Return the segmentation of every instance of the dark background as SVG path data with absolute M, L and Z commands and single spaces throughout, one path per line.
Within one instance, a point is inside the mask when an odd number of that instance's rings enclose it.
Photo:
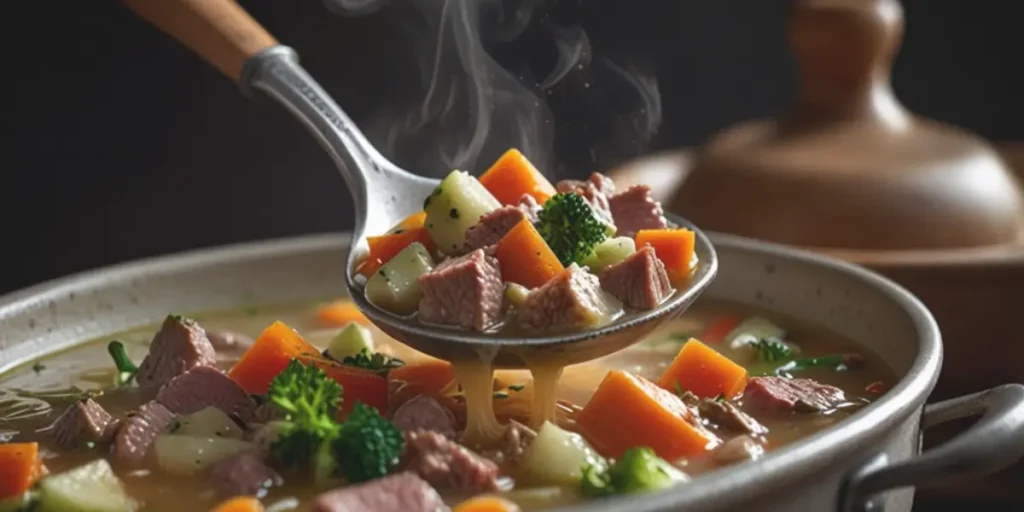
M 6 8 L 5 99 L 0 167 L 4 173 L 2 214 L 7 265 L 0 275 L 0 292 L 83 269 L 146 256 L 230 242 L 350 228 L 352 218 L 347 191 L 331 164 L 299 126 L 272 105 L 244 100 L 232 84 L 167 37 L 134 18 L 114 1 L 19 2 Z M 578 14 L 596 51 L 624 50 L 649 56 L 654 61 L 665 117 L 654 143 L 636 152 L 698 144 L 716 131 L 742 119 L 779 113 L 796 95 L 794 72 L 784 37 L 784 0 L 653 0 L 625 2 L 591 0 Z M 894 71 L 894 87 L 902 102 L 916 112 L 966 127 L 995 140 L 1024 139 L 1024 75 L 1020 75 L 1024 3 L 1004 0 L 906 0 L 906 38 Z M 317 0 L 251 0 L 242 3 L 279 39 L 299 50 L 303 64 L 357 121 L 369 118 L 387 102 L 395 84 L 419 79 L 395 64 L 410 50 L 396 34 L 387 10 L 358 19 L 333 16 Z M 568 170 L 576 175 L 587 171 L 578 162 Z

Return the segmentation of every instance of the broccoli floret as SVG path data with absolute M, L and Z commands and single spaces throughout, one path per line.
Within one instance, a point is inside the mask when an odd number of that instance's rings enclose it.
M 559 193 L 547 200 L 538 215 L 537 229 L 562 264 L 567 266 L 574 262 L 582 266 L 585 259 L 593 253 L 596 246 L 608 237 L 609 225 L 602 221 L 583 197 L 574 193 Z
M 358 353 L 351 356 L 344 357 L 341 362 L 346 365 L 372 370 L 378 372 L 386 372 L 404 365 L 404 361 L 382 353 L 372 353 L 368 348 L 364 348 Z
M 289 467 L 300 467 L 314 464 L 316 455 L 330 445 L 340 432 L 340 426 L 335 417 L 343 391 L 339 384 L 314 365 L 304 365 L 294 358 L 282 373 L 273 379 L 268 389 L 267 398 L 282 414 L 284 419 L 280 433 L 271 450 L 275 457 Z
M 621 458 L 603 470 L 598 466 L 589 465 L 583 468 L 581 490 L 585 496 L 594 497 L 618 494 L 631 494 L 661 490 L 689 480 L 687 475 L 656 455 L 651 448 L 637 447 L 626 451 Z
M 382 477 L 397 465 L 404 448 L 404 435 L 394 424 L 380 416 L 377 410 L 358 402 L 342 426 L 340 436 L 334 445 L 334 452 L 341 467 L 350 482 L 356 483 Z
M 339 422 L 336 417 L 343 391 L 342 387 L 313 364 L 305 365 L 293 359 L 286 369 L 273 380 L 266 396 L 284 416 L 277 439 L 271 446 L 271 453 L 288 467 L 305 467 L 310 469 L 316 481 L 322 483 L 336 476 L 345 476 L 351 482 L 361 482 L 384 476 L 397 464 L 405 445 L 402 432 L 373 408 L 356 401 L 352 412 L 344 422 Z

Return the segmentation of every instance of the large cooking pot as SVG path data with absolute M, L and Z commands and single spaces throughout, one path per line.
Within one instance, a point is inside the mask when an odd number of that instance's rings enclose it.
M 933 317 L 915 297 L 886 279 L 855 266 L 803 252 L 732 236 L 714 235 L 722 272 L 705 294 L 760 307 L 811 322 L 842 333 L 877 352 L 902 379 L 888 394 L 842 423 L 773 452 L 759 461 L 723 469 L 700 477 L 698 481 L 667 492 L 585 503 L 579 510 L 688 511 L 760 510 L 849 512 L 867 510 L 910 511 L 914 487 L 975 476 L 1008 466 L 1024 452 L 1024 386 L 1014 384 L 926 406 L 925 401 L 938 377 L 942 354 L 940 335 Z M 197 251 L 112 267 L 38 285 L 0 299 L 0 372 L 46 353 L 58 351 L 96 337 L 159 321 L 169 311 L 201 311 L 332 297 L 345 293 L 344 264 L 348 238 L 336 235 L 322 235 Z M 921 430 L 956 418 L 981 416 L 972 428 L 941 447 L 920 454 Z

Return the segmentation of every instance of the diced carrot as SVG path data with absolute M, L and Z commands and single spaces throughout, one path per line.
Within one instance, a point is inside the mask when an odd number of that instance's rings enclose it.
M 500 202 L 505 205 L 513 205 L 518 203 L 524 194 L 529 194 L 541 205 L 556 193 L 556 189 L 533 165 L 518 149 L 512 148 L 507 151 L 479 178 L 479 182 Z
M 577 425 L 581 432 L 599 452 L 608 457 L 620 457 L 626 450 L 638 446 L 649 446 L 659 456 L 667 460 L 675 460 L 704 453 L 718 444 L 718 438 L 699 424 L 699 419 L 693 415 L 680 398 L 643 378 L 624 371 L 614 370 L 607 374 L 590 400 L 576 416 Z
M 740 317 L 733 315 L 723 315 L 714 319 L 701 336 L 702 340 L 707 343 L 721 343 L 729 333 L 735 329 L 742 321 Z
M 691 262 L 694 258 L 695 236 L 694 232 L 686 229 L 651 229 L 638 231 L 635 236 L 635 243 L 638 249 L 648 244 L 654 248 L 657 256 L 663 262 L 670 278 L 674 281 L 686 280 L 691 274 Z
M 348 299 L 341 299 L 332 302 L 319 308 L 316 313 L 317 319 L 324 325 L 335 327 L 342 327 L 352 322 L 356 322 L 369 327 L 371 323 L 352 301 Z
M 263 512 L 264 509 L 259 499 L 251 496 L 238 496 L 222 502 L 210 511 L 212 512 Z
M 375 408 L 384 415 L 388 409 L 388 386 L 387 379 L 373 371 L 345 365 L 320 357 L 299 357 L 300 361 L 307 365 L 311 363 L 324 371 L 326 375 L 340 384 L 343 388 L 342 405 L 339 415 L 343 417 L 349 413 L 358 401 Z
M 564 267 L 536 229 L 528 219 L 523 219 L 504 235 L 497 245 L 495 255 L 499 262 L 502 278 L 507 282 L 513 282 L 529 288 L 536 288 L 546 283 L 563 271 Z
M 520 512 L 521 508 L 515 503 L 509 500 L 493 495 L 482 495 L 467 500 L 460 503 L 454 508 L 452 512 Z
M 424 211 L 420 211 L 409 216 L 392 228 L 387 234 L 393 234 L 412 229 L 421 228 L 425 226 L 426 212 Z
M 33 485 L 43 475 L 43 469 L 39 454 L 38 443 L 34 442 L 0 444 L 0 499 L 5 499 L 21 495 Z
M 728 399 L 734 398 L 743 392 L 747 383 L 748 373 L 746 369 L 695 338 L 690 338 L 683 346 L 675 358 L 658 381 L 658 385 L 668 390 L 673 390 L 677 387 L 703 398 L 714 398 L 722 394 Z
M 417 242 L 422 243 L 430 252 L 434 251 L 436 247 L 425 227 L 419 227 L 406 230 L 400 233 L 366 237 L 369 248 L 369 255 L 358 267 L 357 272 L 366 276 L 370 276 L 397 254 L 411 244 Z
M 282 322 L 277 321 L 265 329 L 235 365 L 228 371 L 228 376 L 250 394 L 265 394 L 273 378 L 285 369 L 292 359 L 306 357 L 319 357 L 320 351 L 301 337 L 298 333 Z
M 419 394 L 438 394 L 453 381 L 454 377 L 451 364 L 446 361 L 432 358 L 419 361 L 409 362 L 402 366 L 391 370 L 388 374 L 388 380 L 395 381 L 402 381 L 410 384 L 412 389 Z

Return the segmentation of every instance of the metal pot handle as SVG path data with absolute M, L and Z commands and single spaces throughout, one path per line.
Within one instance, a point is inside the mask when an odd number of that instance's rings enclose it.
M 849 475 L 844 483 L 839 496 L 840 511 L 845 512 L 879 511 L 881 507 L 871 497 L 882 491 L 903 487 L 939 485 L 965 479 L 980 477 L 1008 467 L 1024 456 L 1024 384 L 1007 384 L 981 392 L 925 406 L 921 426 L 922 430 L 960 418 L 982 416 L 969 429 L 945 443 L 908 460 L 890 463 L 885 453 L 877 456 Z

